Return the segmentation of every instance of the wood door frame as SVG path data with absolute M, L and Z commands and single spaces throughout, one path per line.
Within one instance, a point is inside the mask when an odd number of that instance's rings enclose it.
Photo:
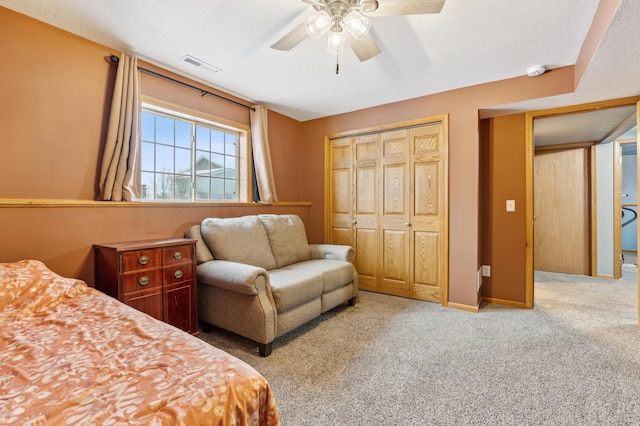
M 442 123 L 443 129 L 443 142 L 445 143 L 444 182 L 442 182 L 444 199 L 443 213 L 442 258 L 441 272 L 442 306 L 448 306 L 449 283 L 449 114 L 441 114 L 418 119 L 405 121 L 340 132 L 325 136 L 324 147 L 324 241 L 331 241 L 331 205 L 332 201 L 331 186 L 331 140 L 344 137 L 351 137 L 371 133 L 375 133 L 427 125 L 435 123 Z
M 580 112 L 585 112 L 617 107 L 635 105 L 637 106 L 640 102 L 640 97 L 630 97 L 618 99 L 543 110 L 525 112 L 525 191 L 526 197 L 525 220 L 526 231 L 525 268 L 525 308 L 533 308 L 534 304 L 534 243 L 533 222 L 534 218 L 533 211 L 533 167 L 535 150 L 533 136 L 533 123 L 535 118 L 548 117 L 556 116 Z M 638 304 L 638 311 L 640 316 L 640 304 Z M 640 293 L 640 278 L 638 285 Z M 640 110 L 636 112 L 640 116 Z

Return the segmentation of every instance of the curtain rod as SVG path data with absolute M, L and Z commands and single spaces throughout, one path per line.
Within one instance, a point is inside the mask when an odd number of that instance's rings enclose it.
M 223 96 L 200 88 L 184 82 L 162 74 L 142 67 L 138 66 L 138 70 L 145 73 L 183 86 L 200 92 L 202 97 L 209 95 L 225 101 L 245 108 L 250 110 L 255 111 L 255 108 L 253 107 Z M 119 57 L 115 55 L 111 55 L 106 58 L 110 62 L 116 64 L 119 62 Z

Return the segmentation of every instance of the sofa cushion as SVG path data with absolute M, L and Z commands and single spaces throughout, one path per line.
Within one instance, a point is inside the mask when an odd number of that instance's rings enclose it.
M 264 268 L 268 270 L 276 268 L 276 263 L 270 247 L 266 231 L 260 220 L 255 215 L 231 218 L 208 218 L 203 220 L 201 224 L 201 235 L 216 259 L 242 263 Z
M 258 216 L 264 225 L 278 269 L 294 263 L 311 259 L 311 254 L 306 234 L 304 225 L 299 216 L 290 214 L 286 215 L 262 214 Z
M 185 238 L 193 239 L 197 239 L 196 248 L 196 259 L 198 265 L 209 261 L 214 260 L 213 255 L 204 241 L 200 231 L 201 225 L 197 224 L 199 225 L 194 225 L 187 229 L 185 233 Z
M 307 270 L 281 269 L 269 271 L 269 276 L 271 288 L 276 307 L 278 313 L 284 312 L 290 309 L 301 305 L 312 300 L 320 298 L 323 290 L 323 280 L 321 274 Z
M 333 290 L 344 286 L 353 282 L 355 271 L 352 264 L 344 261 L 328 259 L 313 259 L 288 266 L 284 269 L 295 271 L 303 271 L 321 274 L 323 281 L 323 293 L 327 293 Z

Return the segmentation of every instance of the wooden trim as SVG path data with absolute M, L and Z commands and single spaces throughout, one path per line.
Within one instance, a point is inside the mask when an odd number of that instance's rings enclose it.
M 118 202 L 106 201 L 84 200 L 60 199 L 0 199 L 0 208 L 25 207 L 125 207 L 144 207 L 148 208 L 163 207 L 177 207 L 181 208 L 190 207 L 254 207 L 258 208 L 271 207 L 306 207 L 311 206 L 311 202 L 279 202 L 268 205 L 259 203 L 244 203 L 240 202 L 230 203 L 204 202 Z
M 637 122 L 640 122 L 640 99 L 636 103 L 636 108 Z M 637 304 L 637 311 L 638 325 L 640 328 L 640 303 L 636 302 Z M 640 149 L 640 138 L 636 137 L 636 147 Z M 640 274 L 638 277 L 638 293 L 640 296 Z M 640 225 L 637 228 L 637 238 L 640 239 Z M 637 161 L 637 172 L 640 172 L 640 161 Z M 638 198 L 640 198 L 640 186 L 637 187 Z
M 534 150 L 533 131 L 533 123 L 534 115 L 530 113 L 525 114 L 525 197 L 526 201 L 525 212 L 525 240 L 526 244 L 525 253 L 525 307 L 531 309 L 534 305 L 534 234 L 533 230 L 534 224 L 533 179 Z
M 325 136 L 324 141 L 324 220 L 324 241 L 327 243 L 332 243 L 332 219 L 331 215 L 332 209 L 332 189 L 333 185 L 332 180 L 332 166 L 331 145 L 331 141 L 329 137 Z
M 482 297 L 482 302 L 507 306 L 523 309 L 530 308 L 528 307 L 527 307 L 526 303 L 507 300 L 489 297 Z
M 443 188 L 444 194 L 443 219 L 443 228 L 442 251 L 441 255 L 442 259 L 442 274 L 441 278 L 442 298 L 442 305 L 448 308 L 449 302 L 448 300 L 449 296 L 449 163 L 450 159 L 449 154 L 449 115 L 444 113 L 441 118 L 443 129 L 443 137 L 445 144 L 444 179 Z
M 469 312 L 478 313 L 479 311 L 479 306 L 474 306 L 456 303 L 454 302 L 448 302 L 446 307 L 461 310 Z
M 640 96 L 636 96 L 632 97 L 629 97 L 603 101 L 582 104 L 548 109 L 546 110 L 539 110 L 528 112 L 534 118 L 558 116 L 572 113 L 592 111 L 616 107 L 627 106 L 640 103 Z
M 622 254 L 622 234 L 621 230 L 622 220 L 621 216 L 622 206 L 622 150 L 621 145 L 618 141 L 614 141 L 614 151 L 613 155 L 614 167 L 614 215 L 613 213 L 614 224 L 614 278 L 618 279 L 622 277 L 622 266 L 621 262 Z
M 587 148 L 591 147 L 597 144 L 597 142 L 593 141 L 592 142 L 570 143 L 568 144 L 552 145 L 535 147 L 535 153 L 544 152 L 558 151 L 574 149 Z
M 597 233 L 598 213 L 597 204 L 597 165 L 596 149 L 590 149 L 590 166 L 591 170 L 590 177 L 590 208 L 591 212 L 590 217 L 590 264 L 590 274 L 593 276 L 597 276 L 598 272 Z
M 448 121 L 448 114 L 437 115 L 428 117 L 400 122 L 374 126 L 358 129 L 332 134 L 327 137 L 330 139 L 335 139 L 345 137 L 351 137 L 362 134 L 375 133 L 404 128 L 409 127 L 414 127 L 423 125 L 434 124 L 440 122 Z M 447 127 L 447 135 L 448 133 L 448 125 Z

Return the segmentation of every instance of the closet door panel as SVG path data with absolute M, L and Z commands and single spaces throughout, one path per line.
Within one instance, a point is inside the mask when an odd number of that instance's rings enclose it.
M 410 215 L 412 248 L 410 264 L 411 276 L 411 282 L 410 297 L 431 301 L 442 302 L 441 286 L 442 282 L 442 235 L 444 220 L 444 167 L 445 155 L 442 133 L 442 125 L 438 124 L 412 129 L 410 138 L 413 199 Z
M 331 242 L 335 244 L 343 244 L 353 246 L 355 242 L 353 236 L 352 224 L 353 206 L 353 166 L 352 143 L 351 139 L 345 139 L 331 140 L 331 178 L 332 182 L 331 191 Z
M 382 182 L 381 225 L 382 248 L 381 259 L 381 291 L 385 293 L 409 297 L 409 261 L 410 243 L 409 220 L 409 190 L 410 186 L 408 130 L 399 130 L 381 133 L 380 137 L 383 150 L 381 161 L 382 165 Z
M 379 202 L 379 140 L 376 134 L 355 137 L 353 145 L 355 154 L 354 169 L 355 182 L 354 195 L 354 214 L 352 218 L 352 224 L 355 234 L 356 266 L 359 276 L 359 287 L 368 290 L 379 291 L 379 250 L 380 245 L 379 240 L 378 208 Z

